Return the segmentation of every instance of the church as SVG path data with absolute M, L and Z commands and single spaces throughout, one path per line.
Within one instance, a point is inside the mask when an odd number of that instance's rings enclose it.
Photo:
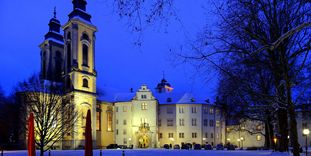
M 217 105 L 210 103 L 208 99 L 204 99 L 193 96 L 191 93 L 182 93 L 176 92 L 164 77 L 156 86 L 148 86 L 144 84 L 138 87 L 137 90 L 133 89 L 126 93 L 119 93 L 109 94 L 104 97 L 98 96 L 96 92 L 96 82 L 97 72 L 95 67 L 96 37 L 97 27 L 91 23 L 91 16 L 86 9 L 87 4 L 86 0 L 72 0 L 73 10 L 68 14 L 69 19 L 63 26 L 56 17 L 54 10 L 54 16 L 49 22 L 49 30 L 44 37 L 44 41 L 40 44 L 41 66 L 40 77 L 45 80 L 64 83 L 66 92 L 65 96 L 70 98 L 79 114 L 77 123 L 74 126 L 75 131 L 64 136 L 58 143 L 53 145 L 55 149 L 80 149 L 84 147 L 84 120 L 88 109 L 91 110 L 93 144 L 95 148 L 104 148 L 111 144 L 116 144 L 136 148 L 156 148 L 163 147 L 164 144 L 172 145 L 185 143 L 198 144 L 207 144 L 216 145 L 220 143 L 226 144 L 226 126 L 224 113 Z

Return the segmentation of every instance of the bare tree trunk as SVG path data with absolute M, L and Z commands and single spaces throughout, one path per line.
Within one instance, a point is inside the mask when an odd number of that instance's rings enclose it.
M 280 109 L 278 112 L 278 117 L 279 123 L 278 121 L 279 127 L 279 144 L 278 149 L 280 152 L 284 152 L 288 150 L 288 122 L 287 118 L 288 120 L 287 110 L 283 109 Z

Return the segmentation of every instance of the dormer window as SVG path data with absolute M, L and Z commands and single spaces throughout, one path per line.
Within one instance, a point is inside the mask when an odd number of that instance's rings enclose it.
M 141 96 L 142 99 L 147 99 L 147 95 L 144 94 L 142 95 Z
M 172 102 L 172 98 L 167 98 L 167 102 Z
M 193 98 L 191 98 L 191 102 L 195 102 L 195 99 Z
M 82 86 L 86 88 L 88 88 L 88 81 L 85 77 L 83 80 L 83 85 Z

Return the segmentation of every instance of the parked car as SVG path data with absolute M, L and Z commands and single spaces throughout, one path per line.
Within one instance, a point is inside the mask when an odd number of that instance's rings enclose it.
M 231 144 L 227 145 L 227 150 L 235 150 L 235 146 Z
M 182 144 L 181 149 L 185 149 L 189 150 L 191 148 L 186 144 Z
M 125 145 L 119 145 L 119 148 L 122 149 L 127 149 L 127 146 Z
M 194 150 L 201 150 L 202 148 L 200 144 L 195 144 L 194 146 Z
M 224 148 L 223 144 L 217 144 L 216 146 L 216 150 L 224 150 Z
M 188 149 L 192 149 L 192 146 L 194 146 L 190 143 L 186 143 L 186 145 L 190 148 Z
M 170 149 L 170 146 L 168 144 L 164 144 L 163 147 L 165 149 Z
M 180 149 L 180 145 L 176 144 L 175 144 L 173 148 L 176 149 Z
M 210 144 L 206 144 L 204 147 L 205 150 L 213 150 L 213 148 Z
M 110 149 L 116 149 L 121 148 L 116 144 L 110 144 L 105 148 Z

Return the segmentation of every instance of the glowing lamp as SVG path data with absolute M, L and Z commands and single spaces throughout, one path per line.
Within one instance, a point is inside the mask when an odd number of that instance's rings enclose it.
M 303 134 L 305 135 L 309 135 L 310 132 L 309 129 L 303 129 Z

